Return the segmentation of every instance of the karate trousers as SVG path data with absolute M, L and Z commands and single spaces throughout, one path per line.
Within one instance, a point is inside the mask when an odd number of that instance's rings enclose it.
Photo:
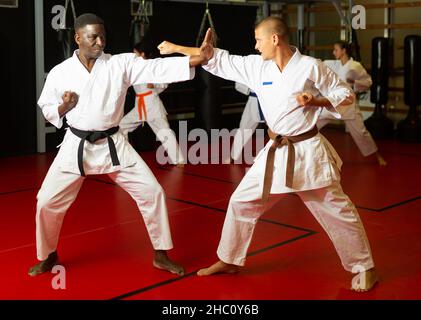
M 343 191 L 339 182 L 335 182 L 329 186 L 318 189 L 296 192 L 312 214 L 327 233 L 335 248 L 345 270 L 352 272 L 368 270 L 374 267 L 370 246 L 362 223 L 356 208 L 348 197 Z M 247 252 L 251 241 L 255 226 L 260 216 L 268 209 L 268 205 L 263 204 L 261 200 L 262 188 L 258 185 L 262 175 L 252 167 L 245 176 L 230 198 L 220 241 L 217 251 L 218 258 L 226 263 L 242 266 L 245 264 Z M 271 206 L 275 203 L 270 200 Z
M 36 235 L 37 257 L 40 261 L 45 260 L 51 252 L 56 251 L 60 232 L 65 215 L 68 209 L 76 198 L 85 178 L 78 174 L 63 172 L 59 169 L 59 163 L 55 160 L 49 170 L 37 195 L 36 220 Z M 110 178 L 126 191 L 128 192 L 135 201 L 144 220 L 152 245 L 155 250 L 168 250 L 173 247 L 169 225 L 165 194 L 162 188 L 151 171 L 143 160 L 138 156 L 137 162 L 134 166 L 122 169 L 118 171 L 108 174 Z M 108 201 L 105 199 L 92 199 L 92 201 Z
M 369 131 L 365 128 L 363 117 L 359 107 L 356 107 L 355 116 L 353 119 L 344 119 L 346 129 L 351 135 L 354 141 L 358 147 L 362 155 L 365 157 L 377 152 L 378 149 L 376 144 Z M 329 123 L 334 117 L 329 115 L 324 109 L 317 123 L 317 126 L 319 130 Z

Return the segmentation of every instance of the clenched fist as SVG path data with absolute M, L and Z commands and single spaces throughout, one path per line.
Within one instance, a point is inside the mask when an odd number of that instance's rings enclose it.
M 296 99 L 298 103 L 302 106 L 312 105 L 311 104 L 314 98 L 312 94 L 306 93 L 304 92 L 296 96 Z
M 69 110 L 73 109 L 76 105 L 78 101 L 78 95 L 74 92 L 69 91 L 65 91 L 62 97 L 63 103 L 66 107 Z
M 162 43 L 158 45 L 158 48 L 160 52 L 160 54 L 165 55 L 171 54 L 176 52 L 176 45 L 168 41 L 163 41 Z

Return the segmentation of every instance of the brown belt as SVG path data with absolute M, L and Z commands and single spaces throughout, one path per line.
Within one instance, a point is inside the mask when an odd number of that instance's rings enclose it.
M 268 152 L 265 169 L 264 181 L 262 197 L 263 203 L 268 201 L 271 188 L 272 184 L 274 164 L 275 153 L 276 149 L 284 146 L 288 146 L 287 160 L 286 173 L 286 186 L 292 189 L 295 161 L 295 152 L 294 143 L 303 141 L 311 138 L 318 134 L 318 130 L 316 126 L 309 131 L 299 135 L 294 136 L 284 137 L 273 132 L 269 128 L 268 133 L 270 138 L 273 142 Z

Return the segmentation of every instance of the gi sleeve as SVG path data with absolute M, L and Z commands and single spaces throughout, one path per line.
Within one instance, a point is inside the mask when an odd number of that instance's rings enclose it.
M 354 67 L 349 71 L 347 75 L 347 79 L 349 78 L 353 80 L 354 80 L 354 92 L 358 93 L 361 92 L 368 91 L 372 84 L 372 80 L 371 77 L 360 63 L 356 63 Z
M 313 65 L 310 75 L 310 80 L 314 82 L 315 87 L 319 90 L 322 95 L 330 101 L 332 107 L 326 105 L 326 109 L 337 119 L 341 119 L 348 108 L 353 108 L 355 103 L 355 96 L 351 88 L 347 83 L 343 81 L 329 68 L 319 60 Z
M 228 51 L 216 48 L 215 47 L 213 58 L 209 60 L 208 64 L 202 67 L 207 71 L 222 78 L 240 83 L 255 91 L 256 76 L 258 72 L 260 72 L 263 59 L 258 55 L 241 56 L 235 55 L 230 55 Z
M 61 96 L 58 92 L 56 88 L 56 82 L 57 84 L 56 75 L 53 68 L 48 75 L 42 91 L 40 96 L 38 100 L 38 104 L 41 109 L 45 119 L 56 127 L 61 128 L 63 124 L 63 117 L 59 117 L 58 107 L 63 103 Z
M 133 54 L 124 54 L 119 57 L 124 60 L 126 81 L 129 86 L 146 83 L 168 83 L 179 82 L 194 79 L 195 69 L 190 67 L 189 62 L 189 57 L 174 57 L 150 59 L 143 59 Z

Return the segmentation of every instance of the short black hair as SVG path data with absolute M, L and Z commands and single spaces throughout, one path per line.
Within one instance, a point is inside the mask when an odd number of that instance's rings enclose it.
M 91 13 L 86 13 L 77 17 L 74 23 L 74 30 L 77 31 L 87 25 L 95 24 L 99 24 L 104 25 L 104 23 L 103 19 L 102 19 L 96 15 Z
M 149 59 L 154 58 L 158 56 L 157 52 L 155 49 L 155 48 L 150 41 L 143 39 L 143 40 L 135 44 L 134 48 L 137 52 L 142 53 L 144 53 L 146 58 Z

